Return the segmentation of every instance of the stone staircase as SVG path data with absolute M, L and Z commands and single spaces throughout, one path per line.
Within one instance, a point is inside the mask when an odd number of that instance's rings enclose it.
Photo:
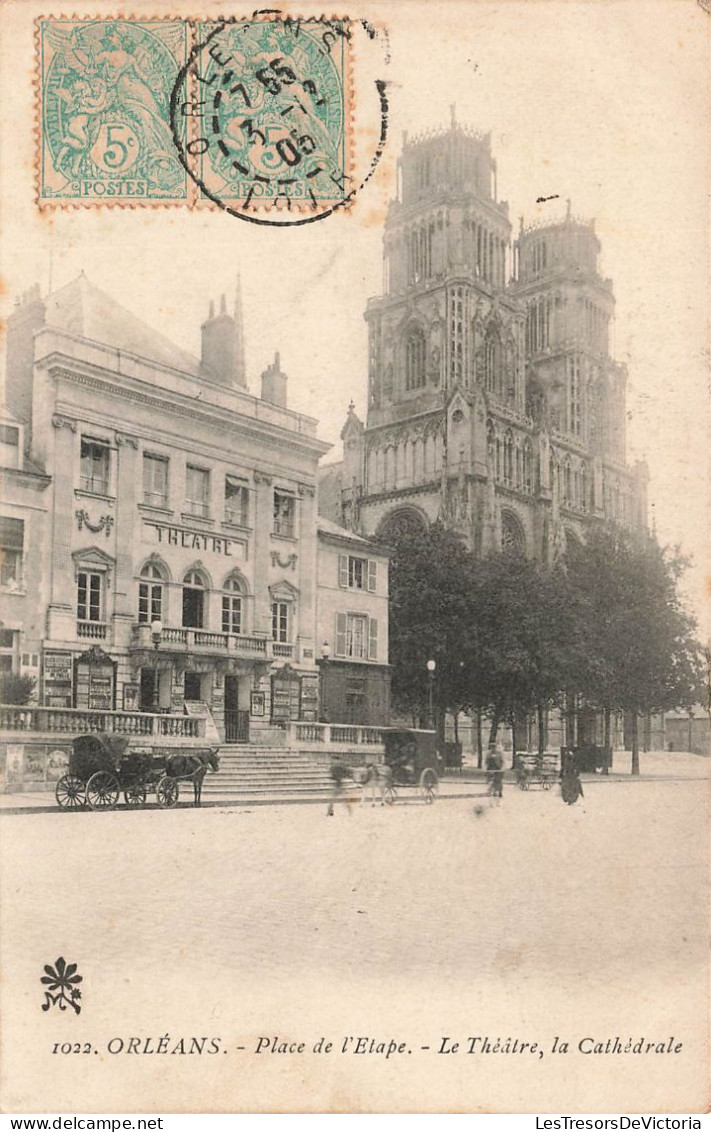
M 221 745 L 220 750 L 220 772 L 206 774 L 203 785 L 203 798 L 205 802 L 229 801 L 246 802 L 253 801 L 325 799 L 332 788 L 328 758 L 318 762 L 304 752 L 286 747 L 277 748 L 252 745 Z

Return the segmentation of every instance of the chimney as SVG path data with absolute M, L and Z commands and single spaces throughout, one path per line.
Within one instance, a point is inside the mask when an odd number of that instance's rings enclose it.
M 283 408 L 287 406 L 286 388 L 287 377 L 280 369 L 280 354 L 276 351 L 274 361 L 262 374 L 262 387 L 261 396 L 262 400 Z
M 46 309 L 40 293 L 39 285 L 35 284 L 16 302 L 14 311 L 7 319 L 6 401 L 8 407 L 25 425 L 25 453 L 30 451 L 32 431 L 33 374 L 34 364 L 34 335 L 46 322 Z
M 215 303 L 210 301 L 208 318 L 201 326 L 202 341 L 201 346 L 201 370 L 205 376 L 223 385 L 246 387 L 246 382 L 239 297 L 236 299 L 235 310 L 239 315 L 239 319 L 233 318 L 227 311 L 226 298 L 224 294 L 220 298 L 219 313 L 215 314 Z

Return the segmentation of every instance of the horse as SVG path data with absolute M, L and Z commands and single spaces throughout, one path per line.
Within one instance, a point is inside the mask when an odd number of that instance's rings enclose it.
M 219 769 L 219 752 L 217 748 L 213 748 L 206 751 L 197 751 L 186 754 L 177 754 L 169 755 L 166 759 L 166 773 L 176 779 L 192 779 L 194 794 L 194 806 L 200 807 L 203 781 L 208 770 L 216 773 Z
M 372 764 L 361 767 L 353 768 L 349 776 L 354 783 L 362 788 L 361 805 L 365 804 L 366 796 L 366 786 L 371 785 L 371 806 L 376 805 L 376 793 L 380 796 L 380 806 L 385 804 L 388 793 L 393 784 L 393 775 L 389 766 L 377 764 Z

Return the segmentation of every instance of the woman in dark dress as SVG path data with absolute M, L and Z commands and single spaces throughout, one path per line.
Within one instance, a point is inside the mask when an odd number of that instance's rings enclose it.
M 563 799 L 566 804 L 571 805 L 575 803 L 579 797 L 583 797 L 583 791 L 573 752 L 568 750 L 564 755 L 561 779 L 561 794 Z

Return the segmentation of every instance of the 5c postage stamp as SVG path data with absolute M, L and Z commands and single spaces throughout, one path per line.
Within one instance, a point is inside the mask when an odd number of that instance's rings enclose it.
M 272 10 L 247 18 L 216 21 L 50 18 L 38 19 L 38 205 L 153 204 L 211 205 L 259 223 L 304 223 L 348 206 L 360 187 L 353 160 L 353 103 L 350 47 L 355 25 L 346 18 L 298 18 Z M 271 212 L 271 221 L 257 218 Z
M 177 76 L 189 56 L 189 28 L 184 20 L 92 20 L 43 18 L 37 21 L 39 74 L 39 120 L 38 199 L 40 204 L 116 202 L 184 203 L 189 200 L 191 182 L 176 150 L 170 119 L 170 102 Z

